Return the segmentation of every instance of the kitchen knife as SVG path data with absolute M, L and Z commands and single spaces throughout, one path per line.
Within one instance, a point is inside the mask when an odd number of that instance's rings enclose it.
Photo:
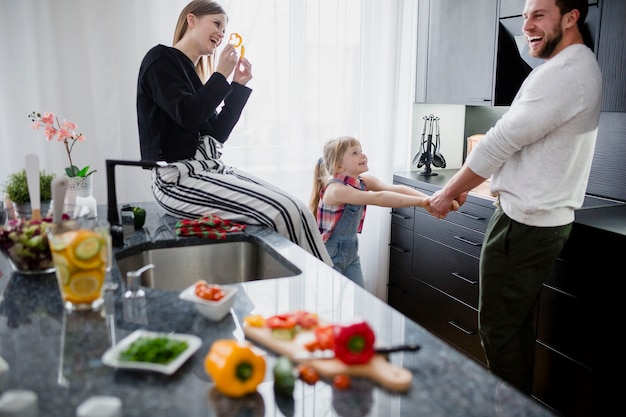
M 39 165 L 39 160 L 37 155 L 33 154 L 27 154 L 25 157 L 25 163 L 27 180 L 31 209 L 31 220 L 37 221 L 41 220 L 41 215 L 40 188 Z
M 295 360 L 318 359 L 331 359 L 335 358 L 335 354 L 333 350 L 316 350 L 312 352 L 303 349 L 303 350 L 294 353 L 293 358 Z M 396 352 L 407 351 L 416 352 L 420 350 L 422 346 L 415 344 L 409 344 L 405 345 L 401 345 L 386 347 L 378 347 L 374 349 L 377 354 L 387 354 Z

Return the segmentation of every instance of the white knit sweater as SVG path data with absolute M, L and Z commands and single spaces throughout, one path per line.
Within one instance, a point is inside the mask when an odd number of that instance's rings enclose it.
M 546 227 L 568 224 L 574 220 L 574 210 L 582 205 L 591 167 L 601 106 L 601 73 L 593 52 L 584 45 L 576 44 L 566 48 L 550 60 L 534 69 L 522 85 L 509 110 L 486 134 L 469 156 L 466 162 L 472 171 L 486 178 L 492 176 L 491 191 L 499 194 L 501 207 L 507 215 L 518 222 L 533 226 Z

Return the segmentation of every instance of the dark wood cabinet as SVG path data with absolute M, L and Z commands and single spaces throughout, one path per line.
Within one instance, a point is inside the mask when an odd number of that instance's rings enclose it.
M 613 289 L 617 276 L 615 271 L 624 270 L 615 251 L 626 247 L 626 204 L 606 208 L 578 210 L 572 233 L 544 284 L 536 314 L 537 329 L 534 397 L 563 416 L 600 416 L 611 402 L 609 379 L 617 353 L 612 335 L 620 328 L 619 293 Z M 388 303 L 482 365 L 486 364 L 478 333 L 479 256 L 485 229 L 495 208 L 492 200 L 471 195 L 458 212 L 449 214 L 444 220 L 434 218 L 420 208 L 412 210 L 403 209 L 392 218 L 391 235 Z M 427 194 L 435 193 L 457 170 L 443 170 L 438 177 L 423 177 L 414 171 L 394 174 L 394 182 L 414 187 Z
M 543 62 L 528 56 L 522 32 L 524 0 L 476 0 L 468 3 L 452 0 L 424 1 L 419 7 L 417 80 L 415 101 L 419 103 L 444 104 L 460 104 L 472 106 L 508 106 L 531 69 Z M 603 74 L 603 89 L 602 112 L 626 112 L 626 28 L 626 2 L 619 0 L 589 0 L 589 13 L 586 20 L 584 35 L 585 43 L 594 51 Z
M 494 209 L 491 201 L 472 196 L 458 212 L 451 213 L 443 220 L 434 218 L 423 209 L 411 209 L 412 215 L 406 209 L 392 210 L 388 303 L 393 306 L 481 364 L 486 365 L 478 333 L 478 263 L 485 229 Z M 436 189 L 425 183 L 409 184 L 426 194 L 431 194 Z M 412 224 L 407 221 L 413 219 Z
M 601 20 L 599 40 L 597 55 L 599 64 L 603 74 L 603 88 L 602 111 L 611 112 L 626 112 L 626 3 L 622 0 L 601 0 Z
M 437 0 L 424 3 L 428 6 L 420 8 L 420 13 L 428 13 L 426 41 L 421 42 L 418 38 L 418 50 L 420 45 L 426 49 L 425 55 L 418 52 L 419 56 L 426 56 L 426 74 L 417 74 L 418 80 L 426 79 L 425 97 L 420 94 L 419 87 L 416 101 L 421 102 L 423 97 L 426 103 L 478 105 L 493 105 L 492 92 L 494 69 L 496 38 L 497 8 L 498 0 L 475 0 L 470 2 L 453 0 Z

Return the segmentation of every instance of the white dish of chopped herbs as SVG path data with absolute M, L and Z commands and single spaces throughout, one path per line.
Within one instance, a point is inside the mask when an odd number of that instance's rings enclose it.
M 197 351 L 202 344 L 202 340 L 197 336 L 188 334 L 164 333 L 154 332 L 140 329 L 133 332 L 116 345 L 108 349 L 102 356 L 102 360 L 105 365 L 117 368 L 151 371 L 171 375 L 188 359 Z

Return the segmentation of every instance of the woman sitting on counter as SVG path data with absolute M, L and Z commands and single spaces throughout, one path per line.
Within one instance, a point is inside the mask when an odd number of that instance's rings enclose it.
M 141 154 L 142 160 L 165 160 L 169 166 L 154 169 L 152 191 L 157 203 L 173 216 L 181 218 L 198 218 L 209 213 L 234 222 L 268 226 L 331 266 L 331 261 L 312 214 L 304 203 L 277 187 L 238 169 L 227 165 L 221 159 L 221 149 L 235 126 L 252 90 L 245 85 L 252 79 L 251 64 L 246 57 L 238 56 L 233 44 L 225 44 L 214 72 L 215 51 L 223 40 L 228 19 L 224 9 L 216 2 L 205 0 L 193 0 L 181 11 L 175 31 L 173 47 L 158 44 L 146 54 L 140 66 L 137 90 L 137 109 Z M 222 110 L 216 110 L 223 103 Z M 232 82 L 227 81 L 232 74 Z

